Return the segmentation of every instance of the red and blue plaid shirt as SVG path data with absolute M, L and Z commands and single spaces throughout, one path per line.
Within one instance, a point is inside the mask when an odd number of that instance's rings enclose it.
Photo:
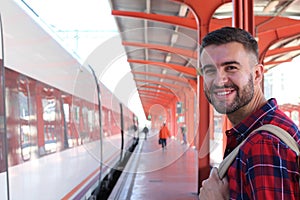
M 245 144 L 241 147 L 236 159 L 230 167 L 228 171 L 228 176 L 230 191 L 230 199 L 250 199 L 265 200 L 274 199 L 300 200 L 300 195 L 299 180 L 300 176 L 296 153 L 291 150 L 287 145 L 282 142 L 275 136 L 266 131 L 260 131 L 247 138 Z M 227 144 L 225 152 L 225 156 L 229 154 L 240 142 L 246 138 L 249 133 L 264 124 L 272 124 L 280 127 L 289 132 L 300 145 L 300 133 L 297 125 L 280 110 L 275 99 L 271 99 L 263 107 L 244 120 L 239 124 L 226 132 L 227 138 Z

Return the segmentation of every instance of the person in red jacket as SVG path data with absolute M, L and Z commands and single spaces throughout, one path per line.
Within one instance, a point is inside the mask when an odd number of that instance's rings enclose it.
M 164 122 L 162 127 L 159 133 L 159 137 L 161 141 L 162 149 L 166 149 L 167 141 L 166 143 L 167 138 L 171 136 L 169 131 L 167 127 L 166 128 L 166 123 Z

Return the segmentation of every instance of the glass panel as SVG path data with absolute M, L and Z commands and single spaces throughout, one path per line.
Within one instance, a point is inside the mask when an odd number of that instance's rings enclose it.
M 67 123 L 70 122 L 69 109 L 69 104 L 63 104 L 64 113 L 65 117 L 65 119 Z
M 21 80 L 19 82 L 19 93 L 18 97 L 19 101 L 20 125 L 20 133 L 21 151 L 21 155 L 23 160 L 25 161 L 30 159 L 31 155 L 31 139 L 30 124 L 29 120 L 30 116 L 29 111 L 29 105 L 27 85 L 27 81 Z
M 50 153 L 55 152 L 57 148 L 57 144 L 56 142 L 57 140 L 55 131 L 56 109 L 56 100 L 54 99 L 43 99 L 42 101 L 43 109 L 44 129 L 45 152 Z

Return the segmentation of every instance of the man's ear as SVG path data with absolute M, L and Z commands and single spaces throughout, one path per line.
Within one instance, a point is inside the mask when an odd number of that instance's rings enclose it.
M 256 84 L 260 84 L 262 82 L 264 74 L 264 66 L 261 64 L 256 64 L 254 67 L 254 83 Z

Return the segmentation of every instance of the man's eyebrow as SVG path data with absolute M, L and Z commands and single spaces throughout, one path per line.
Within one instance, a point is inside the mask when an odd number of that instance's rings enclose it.
M 233 64 L 240 65 L 240 63 L 236 61 L 228 61 L 221 63 L 221 66 L 224 66 Z M 201 67 L 203 69 L 211 67 L 215 67 L 215 65 L 213 64 L 207 64 Z
M 222 63 L 221 62 L 221 66 L 225 66 L 234 64 L 239 65 L 240 65 L 240 63 L 236 61 L 227 61 Z M 204 66 L 200 67 L 201 73 L 207 68 L 213 68 L 216 66 L 213 64 L 205 64 L 207 65 L 202 65 Z
M 234 64 L 240 65 L 240 63 L 236 61 L 228 61 L 221 63 L 221 66 L 224 66 Z

